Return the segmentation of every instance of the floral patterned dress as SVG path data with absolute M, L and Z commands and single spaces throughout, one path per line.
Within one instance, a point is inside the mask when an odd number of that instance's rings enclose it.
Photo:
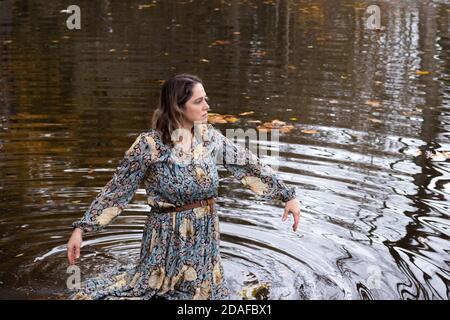
M 118 267 L 94 278 L 90 278 L 81 283 L 81 288 L 71 293 L 70 299 L 147 299 L 154 298 L 177 299 L 230 299 L 230 292 L 223 274 L 223 268 L 219 250 L 220 237 L 219 220 L 215 204 L 212 209 L 208 205 L 184 211 L 162 213 L 162 208 L 176 207 L 199 200 L 217 196 L 219 179 L 217 167 L 219 162 L 262 200 L 281 201 L 285 202 L 296 197 L 295 188 L 286 186 L 268 165 L 264 164 L 249 149 L 234 143 L 210 124 L 203 124 L 194 137 L 192 146 L 189 153 L 179 148 L 172 148 L 163 143 L 160 133 L 154 129 L 141 133 L 124 155 L 111 179 L 102 189 L 79 221 L 75 221 L 71 226 L 80 228 L 87 232 L 95 232 L 110 224 L 126 207 L 140 184 L 144 183 L 148 201 L 151 211 L 145 224 L 138 263 L 128 267 Z

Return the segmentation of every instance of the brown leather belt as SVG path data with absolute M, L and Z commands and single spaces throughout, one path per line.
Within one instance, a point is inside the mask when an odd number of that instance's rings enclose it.
M 158 209 L 158 212 L 165 213 L 172 212 L 176 211 L 176 212 L 180 211 L 184 211 L 198 207 L 209 205 L 213 211 L 214 207 L 215 199 L 216 198 L 212 197 L 210 198 L 201 200 L 178 207 L 166 207 Z

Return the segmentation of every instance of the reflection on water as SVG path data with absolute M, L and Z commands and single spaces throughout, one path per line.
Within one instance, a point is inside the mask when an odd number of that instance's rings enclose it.
M 262 297 L 272 299 L 448 299 L 450 278 L 449 161 L 440 152 L 450 150 L 449 138 L 450 76 L 450 5 L 445 1 L 379 1 L 383 30 L 375 31 L 365 29 L 367 1 L 152 1 L 153 5 L 139 8 L 140 1 L 81 1 L 82 30 L 66 30 L 63 1 L 1 1 L 0 11 L 0 297 L 54 298 L 67 295 L 65 247 L 73 220 L 78 219 L 107 180 L 135 135 L 148 128 L 162 79 L 184 71 L 203 77 L 213 112 L 236 114 L 245 111 L 254 111 L 250 118 L 266 121 L 277 119 L 293 123 L 297 129 L 280 137 L 280 175 L 288 183 L 297 187 L 302 210 L 299 232 L 292 234 L 291 223 L 281 223 L 282 206 L 254 201 L 254 196 L 223 170 L 219 202 L 222 226 L 222 249 L 225 271 L 237 299 L 244 286 L 265 283 L 269 287 Z M 117 264 L 138 258 L 142 228 L 148 211 L 141 188 L 124 214 L 106 230 L 86 237 L 80 262 L 83 277 L 94 275 Z M 215 126 L 220 129 L 243 127 L 243 119 L 233 124 Z

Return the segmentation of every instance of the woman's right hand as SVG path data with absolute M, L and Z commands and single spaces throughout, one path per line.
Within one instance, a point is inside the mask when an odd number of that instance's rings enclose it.
M 82 241 L 82 229 L 76 227 L 73 231 L 71 236 L 67 244 L 67 253 L 68 261 L 70 265 L 74 265 L 76 261 L 76 259 L 78 259 L 80 255 L 80 249 Z

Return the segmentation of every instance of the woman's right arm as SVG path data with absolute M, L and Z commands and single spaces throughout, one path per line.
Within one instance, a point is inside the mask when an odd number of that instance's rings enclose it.
M 76 221 L 71 225 L 74 229 L 67 245 L 68 249 L 68 259 L 70 264 L 73 264 L 80 254 L 80 250 L 82 239 L 82 234 L 85 232 L 97 231 L 102 229 L 113 221 L 122 212 L 134 195 L 144 177 L 149 167 L 154 161 L 156 153 L 156 145 L 154 139 L 148 131 L 140 134 L 129 149 L 125 153 L 110 181 L 103 187 L 84 214 L 81 220 Z

